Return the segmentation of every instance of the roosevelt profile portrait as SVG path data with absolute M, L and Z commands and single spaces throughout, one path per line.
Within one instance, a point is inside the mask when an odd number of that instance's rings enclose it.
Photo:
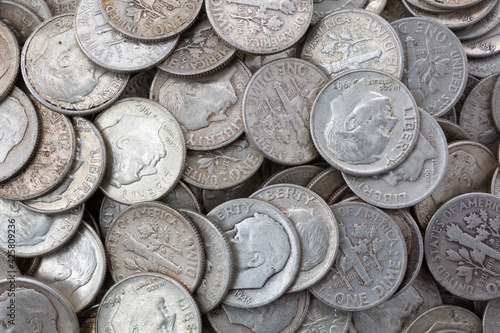
M 26 132 L 28 125 L 28 118 L 24 108 L 16 99 L 9 96 L 0 103 L 0 164 L 4 163 L 10 151 L 22 141 Z

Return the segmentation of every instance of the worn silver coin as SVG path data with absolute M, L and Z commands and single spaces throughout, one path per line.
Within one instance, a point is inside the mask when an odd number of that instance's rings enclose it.
M 120 96 L 120 98 L 135 97 L 149 98 L 151 85 L 156 74 L 157 70 L 155 68 L 146 71 L 142 71 L 138 73 L 131 77 L 126 86 L 123 92 Z
M 335 191 L 341 186 L 345 184 L 345 182 L 341 172 L 333 167 L 331 167 L 323 171 L 318 174 L 310 181 L 306 187 L 319 195 L 324 201 L 328 200 Z
M 415 333 L 428 332 L 451 333 L 468 333 L 481 332 L 481 320 L 471 311 L 459 306 L 443 305 L 428 310 L 419 316 L 405 327 L 402 333 Z
M 351 318 L 351 312 L 344 311 L 332 308 L 317 299 L 313 296 L 311 296 L 309 307 L 306 317 L 297 331 L 302 333 L 317 332 L 340 333 L 346 333 L 348 329 Z
M 74 14 L 76 9 L 77 1 L 75 0 L 45 0 L 52 14 L 52 16 L 58 16 L 64 14 Z
M 495 27 L 500 23 L 500 2 L 497 2 L 494 8 L 486 16 L 476 23 L 464 29 L 459 30 L 455 31 L 455 34 L 460 40 L 465 41 L 478 37 L 486 33 Z
M 485 78 L 491 75 L 496 74 L 500 71 L 500 55 L 497 54 L 489 57 L 479 58 L 468 58 L 468 72 L 469 74 L 481 79 Z
M 447 10 L 442 8 L 438 7 L 431 3 L 426 0 L 406 0 L 408 3 L 416 7 L 429 12 L 434 13 L 439 13 L 446 12 Z M 448 11 L 452 11 L 450 10 L 448 10 Z
M 19 44 L 12 30 L 0 20 L 0 59 L 2 59 L 0 66 L 0 102 L 7 97 L 7 96 L 14 87 L 19 70 L 20 64 L 20 51 Z
M 447 10 L 453 10 L 470 6 L 474 5 L 484 0 L 423 0 L 430 4 Z
M 497 196 L 500 196 L 500 167 L 498 167 L 495 171 L 492 178 L 491 184 L 491 188 L 490 193 Z
M 2 0 L 0 4 L 0 19 L 15 35 L 20 46 L 23 46 L 28 38 L 38 27 L 42 22 L 32 11 L 20 4 L 10 1 Z
M 387 3 L 387 0 L 368 0 L 363 8 L 369 11 L 380 15 L 384 9 Z
M 19 3 L 30 10 L 35 13 L 40 20 L 43 21 L 50 19 L 52 16 L 50 9 L 47 4 L 44 0 L 14 0 L 13 2 Z
M 362 8 L 366 4 L 367 0 L 340 0 L 342 1 L 334 0 L 313 0 L 313 14 L 311 22 L 311 26 L 315 24 L 323 18 L 328 15 L 334 12 L 339 10 L 350 9 Z
M 491 100 L 491 115 L 492 117 L 497 130 L 500 131 L 500 85 L 499 80 L 500 76 L 494 76 L 491 78 L 497 78 L 496 83 L 495 81 Z M 490 82 L 487 83 L 491 83 L 491 80 Z
M 309 182 L 321 172 L 325 169 L 324 168 L 316 165 L 302 165 L 293 167 L 289 167 L 282 170 L 276 172 L 270 176 L 262 183 L 261 187 L 269 186 L 277 184 L 293 184 L 301 186 L 306 187 Z
M 403 0 L 387 0 L 387 2 L 382 11 L 380 14 L 381 17 L 390 23 L 399 19 L 410 16 L 409 12 L 406 8 L 404 4 Z
M 401 164 L 409 155 L 416 144 L 420 127 L 420 115 L 413 97 L 408 89 L 398 80 L 385 73 L 377 71 L 358 70 L 348 72 L 327 83 L 319 93 L 314 103 L 311 118 L 311 132 L 314 143 L 319 152 L 326 161 L 338 169 L 348 174 L 364 176 L 386 173 Z
M 330 206 L 339 224 L 339 238 L 340 252 L 333 267 L 324 278 L 310 289 L 314 296 L 323 302 L 334 308 L 346 311 L 362 311 L 376 306 L 382 303 L 392 296 L 402 282 L 405 273 L 407 262 L 407 252 L 404 238 L 397 224 L 383 211 L 366 203 L 354 202 L 345 202 Z
M 483 324 L 482 328 L 484 333 L 494 333 L 500 331 L 500 298 L 497 298 L 488 302 L 485 309 L 483 317 Z
M 206 215 L 211 221 L 219 226 L 230 244 L 234 260 L 234 279 L 229 293 L 222 303 L 239 308 L 252 308 L 262 306 L 274 301 L 286 292 L 295 279 L 299 270 L 300 260 L 300 241 L 294 226 L 279 209 L 266 202 L 255 199 L 235 199 L 217 206 Z
M 484 34 L 480 36 L 473 39 L 462 42 L 465 52 L 468 57 L 487 57 L 496 54 L 500 53 L 500 42 L 499 38 L 500 30 L 500 25 L 497 25 Z

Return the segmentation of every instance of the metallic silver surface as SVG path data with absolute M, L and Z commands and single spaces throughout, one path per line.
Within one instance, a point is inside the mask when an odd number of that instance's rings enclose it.
M 0 65 L 0 102 L 7 97 L 7 96 L 14 87 L 19 70 L 20 64 L 20 51 L 19 44 L 13 31 L 5 24 L 0 19 L 0 57 L 3 61 Z
M 443 305 L 428 310 L 413 321 L 401 332 L 404 333 L 420 333 L 425 332 L 456 333 L 470 333 L 481 332 L 481 321 L 474 313 L 459 306 Z

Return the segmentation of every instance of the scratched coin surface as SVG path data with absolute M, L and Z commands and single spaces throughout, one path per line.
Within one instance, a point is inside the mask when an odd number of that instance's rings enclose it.
M 499 38 L 500 30 L 500 26 L 497 25 L 488 31 L 480 36 L 463 42 L 464 51 L 468 57 L 487 57 L 496 54 L 500 53 L 500 42 Z
M 312 105 L 319 91 L 327 81 L 327 76 L 311 63 L 303 60 L 290 58 L 277 60 L 265 65 L 253 75 L 246 87 L 242 105 L 243 111 L 243 119 L 247 136 L 264 154 L 269 159 L 277 163 L 288 165 L 295 165 L 308 163 L 317 157 L 318 153 L 314 145 L 309 128 Z
M 251 0 L 209 0 L 205 6 L 208 17 L 215 31 L 225 42 L 238 49 L 251 54 L 273 54 L 287 49 L 300 40 L 307 30 L 311 21 L 313 10 L 313 0 L 304 0 L 262 1 L 258 2 Z
M 250 79 L 251 73 L 241 60 L 235 60 L 221 70 L 202 77 L 175 77 L 163 71 L 158 71 L 152 84 L 150 98 L 163 106 L 172 113 L 182 127 L 187 148 L 193 150 L 210 150 L 223 147 L 236 140 L 243 132 L 244 128 L 241 113 L 243 95 L 245 87 Z
M 178 36 L 160 43 L 144 43 L 124 37 L 107 22 L 99 8 L 99 1 L 91 0 L 83 0 L 78 3 L 75 13 L 75 23 L 74 25 L 75 37 L 81 49 L 92 61 L 100 66 L 115 72 L 126 73 L 136 72 L 150 68 L 158 64 L 168 56 L 173 50 L 178 40 Z
M 110 106 L 119 96 L 125 87 L 128 79 L 128 75 L 113 73 L 94 64 L 83 52 L 78 45 L 74 32 L 74 15 L 68 14 L 52 18 L 41 25 L 30 36 L 23 48 L 21 60 L 21 72 L 27 87 L 34 97 L 47 107 L 58 112 L 70 115 L 87 115 L 98 111 Z
M 50 191 L 61 183 L 70 170 L 75 156 L 75 138 L 74 129 L 69 118 L 61 114 L 46 108 L 38 102 L 33 101 L 35 106 L 41 119 L 41 125 L 40 140 L 33 157 L 22 172 L 4 182 L 0 183 L 0 197 L 16 200 L 28 200 L 42 195 Z
M 75 132 L 76 152 L 71 168 L 62 182 L 52 190 L 44 195 L 30 200 L 23 201 L 22 203 L 32 210 L 48 214 L 66 211 L 82 204 L 97 190 L 104 175 L 106 162 L 106 151 L 102 137 L 96 127 L 87 119 L 80 117 L 73 117 L 72 121 Z
M 500 331 L 500 299 L 495 299 L 490 301 L 489 301 L 486 307 L 483 318 L 483 333 L 494 333 Z
M 14 2 L 2 0 L 0 4 L 0 19 L 15 35 L 20 46 L 22 47 L 27 39 L 42 22 L 32 11 L 20 4 Z
M 369 69 L 382 71 L 400 80 L 403 70 L 403 51 L 401 43 L 396 33 L 389 23 L 377 15 L 368 11 L 359 9 L 337 11 L 325 17 L 309 30 L 302 49 L 301 58 L 311 62 L 321 68 L 330 78 L 334 78 L 348 71 L 358 69 Z
M 0 199 L 0 216 L 5 223 L 5 227 L 0 232 L 0 247 L 5 251 L 9 251 L 9 238 L 11 244 L 14 234 L 16 256 L 23 257 L 29 257 L 38 256 L 52 251 L 60 247 L 74 235 L 77 229 L 83 215 L 83 205 L 65 213 L 50 215 L 40 213 L 32 212 L 21 206 L 15 201 L 4 199 Z
M 500 272 L 500 197 L 485 193 L 468 193 L 449 200 L 433 215 L 426 230 L 425 239 L 425 254 L 429 269 L 436 281 L 452 294 L 470 300 L 488 300 L 500 297 L 500 289 L 498 277 Z
M 12 1 L 22 5 L 30 10 L 42 21 L 49 20 L 52 16 L 50 9 L 47 4 L 46 1 L 42 0 L 16 0 Z
M 293 282 L 299 270 L 300 260 L 300 242 L 294 226 L 282 212 L 270 204 L 261 200 L 244 198 L 228 201 L 211 210 L 207 215 L 210 220 L 219 226 L 230 245 L 234 260 L 234 277 L 230 292 L 222 303 L 239 308 L 253 308 L 265 305 L 277 299 L 286 292 Z
M 9 318 L 10 311 L 4 309 L 0 315 L 0 321 L 2 324 L 2 331 L 7 332 L 27 332 L 40 329 L 40 332 L 70 332 L 75 333 L 79 332 L 79 326 L 77 318 L 69 303 L 57 292 L 45 284 L 34 279 L 20 276 L 15 278 L 14 283 L 7 279 L 0 280 L 0 306 L 5 309 L 11 304 L 15 304 L 15 319 Z
M 281 210 L 288 218 L 295 228 L 299 237 L 301 252 L 301 259 L 300 270 L 294 282 L 290 287 L 288 292 L 300 291 L 311 287 L 325 275 L 333 264 L 338 251 L 339 234 L 338 233 L 337 222 L 331 210 L 324 200 L 312 191 L 300 186 L 289 184 L 279 184 L 265 187 L 252 194 L 250 198 L 258 199 L 269 203 Z
M 404 276 L 407 262 L 407 252 L 404 237 L 396 223 L 385 213 L 379 209 L 366 203 L 356 202 L 345 202 L 330 206 L 337 220 L 339 227 L 339 238 L 340 252 L 333 267 L 324 278 L 310 289 L 314 296 L 326 304 L 334 308 L 346 311 L 362 311 L 376 306 L 382 303 L 392 296 L 399 286 Z
M 305 320 L 302 323 L 297 332 L 305 333 L 314 332 L 343 333 L 348 332 L 349 324 L 351 321 L 351 312 L 335 309 L 325 304 L 317 299 L 313 296 L 311 296 L 309 307 Z
M 94 122 L 102 135 L 106 146 L 108 163 L 105 174 L 100 186 L 106 195 L 116 201 L 126 204 L 155 200 L 165 195 L 173 189 L 180 177 L 184 166 L 185 154 L 185 146 L 181 128 L 170 112 L 156 102 L 142 98 L 127 98 L 121 100 L 99 115 Z
M 147 42 L 159 42 L 175 36 L 187 29 L 193 24 L 201 9 L 204 1 L 198 0 L 155 0 L 151 1 L 141 0 L 129 0 L 125 1 L 109 0 L 99 0 L 98 2 L 104 17 L 114 29 L 131 38 Z
M 420 115 L 413 97 L 408 89 L 398 80 L 385 73 L 377 71 L 359 70 L 349 72 L 329 81 L 319 93 L 314 103 L 311 118 L 311 134 L 316 147 L 324 159 L 333 166 L 348 174 L 365 176 L 379 174 L 387 172 L 399 165 L 407 158 L 416 144 L 420 127 Z
M 31 276 L 48 285 L 62 294 L 71 305 L 75 312 L 79 312 L 85 308 L 92 302 L 97 295 L 106 275 L 106 259 L 103 246 L 101 241 L 93 229 L 87 223 L 82 222 L 75 234 L 64 246 L 53 252 L 42 257 L 40 263 L 35 272 Z
M 481 320 L 471 311 L 459 306 L 443 305 L 431 309 L 420 315 L 407 326 L 401 333 L 441 332 L 446 333 L 466 333 L 481 332 L 482 330 Z
M 119 214 L 110 229 L 106 238 L 105 245 L 107 251 L 110 269 L 113 279 L 119 281 L 133 274 L 150 272 L 163 274 L 171 277 L 180 282 L 191 292 L 197 289 L 203 276 L 205 261 L 205 255 L 199 233 L 191 221 L 182 214 L 168 205 L 158 202 L 147 202 L 133 205 Z
M 121 333 L 126 332 L 183 332 L 198 333 L 202 332 L 201 316 L 195 301 L 186 288 L 172 278 L 158 274 L 138 274 L 127 278 L 112 286 L 104 296 L 100 304 L 96 320 L 97 332 Z
M 448 28 L 430 19 L 422 18 L 405 18 L 391 23 L 404 45 L 405 69 L 402 80 L 411 92 L 418 106 L 437 118 L 447 113 L 459 99 L 464 91 L 468 77 L 467 59 L 460 41 Z
M 0 102 L 7 97 L 7 96 L 13 88 L 19 71 L 20 63 L 20 49 L 16 37 L 10 28 L 0 20 L 0 58 L 2 61 L 0 65 Z

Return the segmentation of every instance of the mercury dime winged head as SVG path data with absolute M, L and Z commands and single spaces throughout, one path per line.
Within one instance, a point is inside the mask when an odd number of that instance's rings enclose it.
M 0 164 L 6 161 L 7 156 L 12 149 L 21 142 L 26 132 L 28 125 L 28 119 L 23 106 L 14 98 L 8 97 L 0 103 L 0 125 Z
M 167 151 L 163 141 L 160 135 L 160 131 L 162 124 L 154 118 L 150 118 L 138 116 L 125 115 L 112 125 L 103 129 L 102 132 L 110 158 L 106 176 L 112 186 L 119 188 L 124 185 L 128 185 L 139 181 L 142 177 L 155 174 L 157 173 L 156 165 L 167 155 Z
M 106 72 L 92 63 L 83 53 L 77 44 L 73 29 L 55 35 L 48 38 L 45 48 L 39 57 L 35 60 L 34 65 L 35 70 L 31 72 L 34 81 L 42 92 L 50 98 L 59 101 L 69 103 L 76 103 L 84 101 L 87 95 L 92 92 L 99 82 L 99 77 Z
M 213 122 L 222 121 L 227 119 L 226 111 L 237 102 L 237 97 L 232 84 L 230 80 L 233 76 L 236 70 L 235 66 L 228 66 L 215 74 L 202 78 L 181 78 L 169 77 L 168 79 L 159 90 L 159 103 L 166 107 L 174 116 L 184 130 L 196 130 L 207 127 Z
M 249 217 L 236 224 L 231 230 L 225 232 L 224 235 L 229 242 L 236 259 L 235 263 L 238 273 L 233 284 L 233 289 L 262 288 L 266 282 L 270 277 L 283 269 L 287 262 L 291 252 L 291 247 L 288 236 L 282 225 L 266 214 L 255 213 L 252 217 Z
M 339 159 L 352 164 L 370 164 L 379 160 L 389 141 L 391 131 L 397 122 L 397 118 L 393 116 L 391 98 L 380 93 L 371 91 L 365 80 L 361 79 L 347 91 L 332 101 L 330 105 L 331 116 L 325 130 L 327 146 Z
M 59 333 L 58 320 L 58 315 L 55 307 L 46 296 L 32 289 L 20 288 L 16 288 L 15 293 L 15 303 L 16 307 L 15 320 L 14 322 L 6 310 L 13 298 L 9 296 L 10 290 L 5 291 L 0 297 L 0 306 L 3 310 L 0 313 L 0 324 L 1 332 L 10 333 L 15 333 L 19 332 L 26 333 Z

